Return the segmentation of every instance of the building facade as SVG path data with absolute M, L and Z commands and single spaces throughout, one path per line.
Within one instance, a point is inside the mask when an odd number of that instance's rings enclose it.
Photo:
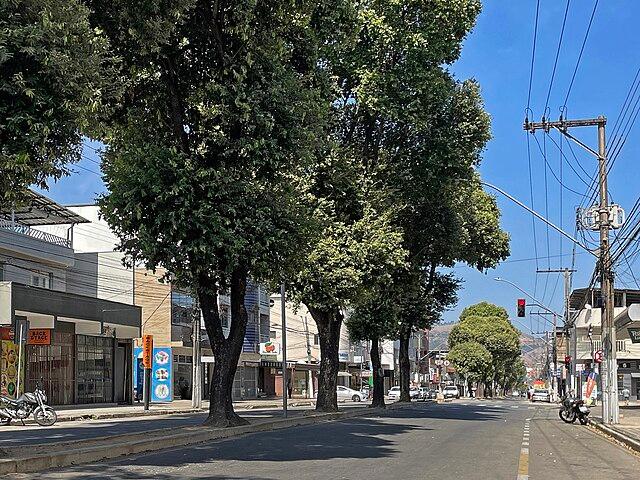
M 42 382 L 52 405 L 77 404 L 124 403 L 132 401 L 131 379 L 133 339 L 140 335 L 141 311 L 130 302 L 122 302 L 123 298 L 109 298 L 98 296 L 98 276 L 85 273 L 98 264 L 94 259 L 83 258 L 74 246 L 74 231 L 81 225 L 89 223 L 87 219 L 35 192 L 29 192 L 27 202 L 21 207 L 0 211 L 0 333 L 2 348 L 2 361 L 0 365 L 1 393 L 12 396 L 34 389 L 37 382 Z

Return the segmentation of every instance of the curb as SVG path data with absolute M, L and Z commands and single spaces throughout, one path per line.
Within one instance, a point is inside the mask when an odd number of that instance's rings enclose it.
M 199 409 L 192 409 L 170 409 L 127 412 L 102 413 L 90 414 L 83 414 L 67 416 L 62 416 L 58 418 L 57 422 L 84 421 L 108 419 L 130 418 L 139 417 L 183 414 L 198 413 L 206 413 L 207 409 L 203 408 Z M 281 407 L 281 404 L 273 403 L 274 404 L 256 405 L 252 404 L 248 405 L 239 405 L 233 409 L 240 411 L 245 410 L 272 409 Z M 289 403 L 289 407 L 313 406 L 312 402 Z M 24 421 L 26 425 L 34 425 L 37 423 L 32 419 L 28 419 Z
M 597 430 L 613 438 L 626 446 L 637 453 L 640 453 L 640 441 L 634 439 L 630 437 L 618 430 L 605 425 L 599 421 L 589 419 L 589 425 L 593 427 Z
M 229 438 L 247 434 L 283 429 L 291 427 L 311 425 L 320 423 L 383 413 L 385 409 L 362 408 L 355 410 L 311 415 L 303 415 L 293 418 L 270 420 L 259 423 L 227 428 L 183 427 L 174 434 L 170 436 L 159 438 L 150 435 L 146 432 L 134 436 L 128 434 L 128 440 L 114 438 L 115 442 L 101 445 L 80 447 L 76 449 L 67 448 L 66 450 L 32 455 L 19 458 L 0 458 L 0 475 L 12 473 L 29 473 L 56 468 L 111 459 L 123 456 L 167 449 Z M 412 404 L 395 406 L 387 405 L 386 410 L 405 408 Z

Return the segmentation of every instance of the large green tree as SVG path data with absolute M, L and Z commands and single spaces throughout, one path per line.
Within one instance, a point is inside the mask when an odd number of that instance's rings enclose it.
M 493 358 L 489 350 L 480 343 L 475 341 L 466 341 L 468 342 L 458 343 L 447 353 L 447 359 L 451 361 L 457 372 L 466 382 L 468 391 L 471 392 L 473 383 L 478 382 L 485 382 L 492 376 Z
M 490 197 L 469 209 L 469 197 L 484 195 L 473 180 L 481 149 L 489 137 L 487 116 L 482 106 L 475 82 L 459 83 L 442 67 L 458 59 L 462 41 L 472 26 L 481 7 L 478 0 L 441 1 L 427 2 L 412 0 L 400 2 L 390 0 L 353 2 L 354 8 L 343 11 L 351 36 L 326 56 L 324 64 L 329 65 L 336 79 L 337 89 L 332 106 L 332 121 L 328 136 L 331 140 L 330 154 L 321 156 L 320 164 L 338 165 L 338 172 L 345 163 L 352 165 L 347 170 L 356 181 L 345 181 L 342 174 L 335 189 L 332 180 L 321 182 L 320 198 L 330 197 L 337 221 L 350 225 L 362 218 L 362 205 L 372 205 L 376 211 L 393 211 L 392 219 L 403 231 L 403 245 L 415 270 L 424 270 L 433 278 L 437 267 L 462 260 L 480 268 L 494 265 L 496 260 L 505 255 L 507 238 L 496 226 L 498 221 L 490 216 L 498 211 Z M 335 298 L 333 307 L 326 304 L 314 305 L 317 297 L 324 298 L 317 286 L 330 290 L 335 275 L 331 274 L 326 280 L 316 282 L 313 297 L 302 298 L 318 323 L 321 339 L 332 346 L 331 355 L 337 352 L 338 332 L 343 317 L 336 305 L 344 305 L 353 298 L 349 293 Z M 321 375 L 318 409 L 336 409 L 334 367 L 330 376 Z M 329 174 L 321 180 L 336 178 Z M 332 238 L 330 230 L 323 238 Z M 415 327 L 409 322 L 409 332 Z M 337 365 L 337 358 L 330 360 Z
M 334 10 L 324 2 L 193 0 L 182 2 L 105 0 L 91 0 L 93 25 L 105 31 L 115 52 L 121 59 L 124 94 L 103 119 L 102 138 L 108 146 L 103 158 L 108 193 L 99 201 L 104 216 L 121 239 L 121 248 L 148 268 L 165 267 L 178 282 L 197 293 L 214 358 L 208 425 L 226 426 L 244 423 L 232 408 L 231 393 L 247 323 L 244 297 L 248 278 L 277 283 L 305 252 L 308 235 L 308 186 L 305 180 L 310 160 L 322 146 L 325 119 L 329 104 L 325 90 L 330 82 L 328 73 L 317 55 L 320 46 L 330 42 L 325 37 Z M 218 295 L 229 293 L 231 320 L 229 336 L 224 335 L 218 308 Z
M 465 315 L 449 334 L 449 347 L 453 350 L 456 346 L 470 342 L 476 342 L 480 344 L 490 352 L 492 357 L 491 378 L 487 377 L 485 384 L 488 391 L 492 391 L 492 387 L 500 383 L 505 376 L 505 372 L 516 365 L 516 359 L 521 355 L 519 332 L 502 313 L 504 309 L 490 304 L 483 303 L 471 306 Z M 493 313 L 499 313 L 501 316 L 491 316 L 469 315 L 469 311 Z
M 80 159 L 82 135 L 91 132 L 92 119 L 104 106 L 104 100 L 112 95 L 118 84 L 114 79 L 114 62 L 109 52 L 107 39 L 99 29 L 92 28 L 88 20 L 89 11 L 81 0 L 1 0 L 0 5 L 0 206 L 21 201 L 25 189 L 33 184 L 46 189 L 48 180 L 57 179 L 68 173 L 67 165 Z

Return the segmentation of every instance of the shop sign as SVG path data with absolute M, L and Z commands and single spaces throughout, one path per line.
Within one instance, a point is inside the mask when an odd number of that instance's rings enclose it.
M 270 342 L 264 342 L 259 344 L 260 347 L 259 352 L 262 355 L 279 355 L 280 353 L 280 344 L 274 342 L 268 341 Z
M 51 329 L 31 329 L 28 331 L 27 342 L 28 345 L 51 345 Z
M 143 368 L 148 369 L 152 368 L 153 343 L 153 335 L 143 335 L 143 345 L 142 350 L 143 356 L 142 358 Z
M 344 362 L 348 362 L 349 360 L 349 352 L 347 351 L 339 351 L 339 361 Z
M 628 329 L 629 336 L 633 344 L 634 343 L 640 343 L 640 328 L 628 328 L 627 331 Z
M 168 402 L 172 401 L 172 351 L 171 347 L 158 347 L 153 349 L 152 385 L 151 394 L 151 402 Z

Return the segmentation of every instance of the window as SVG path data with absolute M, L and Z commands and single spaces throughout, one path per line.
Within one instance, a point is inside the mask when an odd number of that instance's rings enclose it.
M 314 334 L 313 344 L 317 346 L 318 344 L 319 346 L 319 336 L 318 334 Z
M 269 335 L 270 339 L 275 339 L 277 335 L 277 334 L 276 330 L 270 330 Z
M 34 286 L 49 289 L 51 288 L 52 279 L 53 275 L 52 273 L 47 274 L 45 273 L 33 273 L 31 276 L 31 285 Z
M 192 317 L 192 311 L 195 301 L 188 293 L 172 290 L 171 295 L 171 322 L 175 324 L 191 324 L 193 320 Z

